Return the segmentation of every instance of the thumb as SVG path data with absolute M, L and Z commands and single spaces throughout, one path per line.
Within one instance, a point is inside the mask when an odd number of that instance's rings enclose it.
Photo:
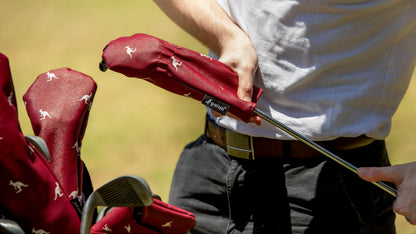
M 239 83 L 237 92 L 237 96 L 241 99 L 245 101 L 250 102 L 252 98 L 253 88 L 253 80 L 251 74 L 243 73 L 241 74 L 239 74 Z
M 238 98 L 239 98 L 245 101 L 250 102 L 252 98 L 253 88 L 253 75 L 255 71 L 257 68 L 255 63 L 250 63 L 246 61 L 242 60 L 237 60 L 233 57 L 229 57 L 224 55 L 224 56 L 220 58 L 220 61 L 227 65 L 237 74 L 238 78 L 238 83 L 237 94 Z
M 396 182 L 400 182 L 402 179 L 402 177 L 400 173 L 398 173 L 399 168 L 396 166 L 389 166 L 387 167 L 362 167 L 358 169 L 358 175 L 363 179 L 367 181 L 373 182 L 376 181 L 383 181 L 392 182 L 396 184 Z

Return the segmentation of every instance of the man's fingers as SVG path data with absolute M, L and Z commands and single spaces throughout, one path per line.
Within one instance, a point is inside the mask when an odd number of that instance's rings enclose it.
M 250 102 L 252 99 L 253 87 L 253 75 L 256 69 L 256 64 L 243 62 L 241 61 L 235 61 L 236 58 L 231 58 L 227 57 L 223 56 L 225 57 L 220 58 L 220 61 L 227 65 L 231 68 L 237 73 L 238 77 L 238 83 L 237 96 L 241 99 L 245 101 Z
M 253 76 L 257 69 L 258 63 L 258 59 L 257 54 L 253 45 L 251 41 L 247 35 L 241 30 L 236 40 L 232 40 L 227 43 L 222 49 L 219 60 L 228 66 L 236 72 L 238 76 L 238 82 L 237 96 L 241 99 L 245 101 L 251 101 L 252 97 L 253 87 Z
M 239 86 L 237 92 L 237 96 L 241 99 L 245 101 L 249 102 L 252 100 L 253 84 L 252 76 L 248 77 L 239 74 Z
M 256 115 L 254 115 L 250 118 L 249 123 L 254 123 L 259 126 L 261 125 L 261 117 Z M 211 114 L 216 118 L 222 116 L 224 115 L 212 109 L 211 110 Z M 226 115 L 230 117 L 241 121 L 241 119 L 240 119 L 234 115 L 230 113 L 226 113 L 228 114 Z
M 407 182 L 403 182 L 399 188 L 398 189 L 398 197 L 394 203 L 393 208 L 396 213 L 405 216 L 408 222 L 414 225 L 416 224 L 416 199 L 414 195 L 415 195 L 415 188 L 414 184 L 408 184 Z
M 406 215 L 406 219 L 410 224 L 415 225 L 416 225 L 416 216 L 411 216 L 407 217 Z
M 408 221 L 412 224 L 416 224 L 416 182 L 415 178 L 416 170 L 416 162 L 396 165 L 389 167 L 375 167 L 359 168 L 358 171 L 359 176 L 364 179 L 370 181 L 386 181 L 395 183 L 397 187 L 397 198 L 393 206 L 394 211 L 399 214 L 405 216 Z
M 363 179 L 371 182 L 378 181 L 384 181 L 391 182 L 395 183 L 400 181 L 402 177 L 401 176 L 397 176 L 397 170 L 400 169 L 396 166 L 392 166 L 390 167 L 362 167 L 358 169 L 358 175 Z

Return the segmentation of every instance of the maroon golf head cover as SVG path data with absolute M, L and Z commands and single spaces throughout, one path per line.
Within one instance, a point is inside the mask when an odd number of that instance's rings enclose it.
M 34 133 L 44 139 L 49 149 L 51 156 L 51 160 L 50 164 L 56 176 L 62 185 L 64 191 L 68 194 L 70 199 L 79 198 L 82 194 L 83 163 L 80 157 L 81 142 L 86 128 L 90 109 L 96 90 L 97 86 L 94 80 L 90 77 L 86 75 L 68 68 L 60 68 L 62 69 L 53 70 L 40 75 L 37 78 L 25 94 L 23 98 L 25 102 L 26 108 L 31 121 Z
M 189 97 L 201 101 L 206 105 L 224 114 L 228 111 L 232 113 L 244 121 L 248 122 L 251 117 L 257 101 L 263 91 L 255 86 L 251 103 L 242 100 L 237 97 L 238 78 L 236 73 L 226 65 L 216 60 L 191 50 L 177 46 L 160 39 L 144 34 L 136 34 L 130 37 L 122 37 L 110 42 L 104 50 L 102 57 L 103 61 L 101 65 L 102 71 L 106 67 L 112 70 L 123 74 L 129 77 L 133 77 L 142 78 L 171 92 Z
M 16 98 L 10 70 L 9 62 L 8 58 L 4 55 L 0 53 L 0 76 L 2 77 L 1 82 L 1 87 L 4 89 L 0 90 L 3 92 L 2 95 L 4 94 L 8 96 L 7 97 L 11 106 L 12 106 L 17 110 Z
M 97 234 L 102 233 L 119 233 L 152 234 L 160 233 L 167 234 L 184 234 L 186 233 L 195 226 L 195 218 L 193 214 L 189 212 L 161 201 L 157 199 L 153 199 L 153 202 L 151 206 L 145 207 L 141 210 L 142 214 L 136 217 L 135 208 L 131 207 L 115 207 L 105 216 L 94 225 L 91 229 L 91 233 Z
M 20 224 L 26 233 L 42 232 L 45 233 L 79 233 L 80 223 L 79 217 L 64 193 L 61 185 L 54 175 L 48 163 L 44 157 L 32 144 L 27 143 L 20 129 L 15 102 L 12 98 L 13 88 L 8 61 L 5 56 L 0 54 L 0 163 L 0 204 L 14 220 Z

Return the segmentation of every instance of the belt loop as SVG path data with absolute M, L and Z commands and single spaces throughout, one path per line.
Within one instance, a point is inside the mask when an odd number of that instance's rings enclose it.
M 204 135 L 207 136 L 208 136 L 208 127 L 209 117 L 207 113 L 206 116 L 204 130 Z
M 232 156 L 240 158 L 249 159 L 253 159 L 254 152 L 253 151 L 253 138 L 250 136 L 241 134 L 228 130 L 225 131 L 226 135 L 225 139 L 226 141 L 226 145 L 227 153 Z
M 204 134 L 207 136 L 209 129 L 209 122 L 213 122 L 214 120 L 210 117 L 208 113 L 206 113 L 205 118 L 205 123 Z

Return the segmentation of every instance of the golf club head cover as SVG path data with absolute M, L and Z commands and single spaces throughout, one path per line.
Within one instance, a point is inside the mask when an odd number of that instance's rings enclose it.
M 110 69 L 130 77 L 142 78 L 162 88 L 174 93 L 192 98 L 200 101 L 207 106 L 223 114 L 228 111 L 247 123 L 250 120 L 257 101 L 263 91 L 257 87 L 254 87 L 252 102 L 247 102 L 237 98 L 238 77 L 236 73 L 230 68 L 217 60 L 211 58 L 191 50 L 183 48 L 146 34 L 136 34 L 129 37 L 122 37 L 112 41 L 104 49 L 100 66 L 101 70 Z
M 16 113 L 17 111 L 17 105 L 15 92 L 12 80 L 12 77 L 10 69 L 8 57 L 1 53 L 0 54 L 0 73 L 1 81 L 2 93 L 1 95 L 7 95 L 8 100 L 11 107 L 15 108 Z
M 186 233 L 195 226 L 195 216 L 191 213 L 187 211 L 163 202 L 163 201 L 154 198 L 152 205 L 143 208 L 125 207 L 115 207 L 91 228 L 91 233 L 95 234 L 104 233 L 124 233 L 124 232 L 140 234 L 154 234 L 158 233 L 169 234 L 184 234 Z M 137 215 L 137 210 L 140 210 L 140 215 Z
M 26 141 L 24 136 L 21 132 L 16 109 L 15 102 L 10 101 L 10 94 L 14 92 L 7 57 L 0 54 L 0 163 L 0 184 L 1 188 L 0 197 L 0 204 L 3 210 L 6 210 L 11 219 L 15 221 L 24 229 L 25 233 L 39 232 L 44 231 L 43 233 L 62 233 L 62 229 L 67 233 L 78 233 L 80 226 L 80 220 L 76 212 L 62 190 L 62 186 L 56 178 L 51 168 L 43 155 L 31 144 Z
M 63 187 L 62 188 L 73 202 L 75 206 L 82 206 L 82 200 L 83 174 L 84 166 L 80 156 L 80 152 L 82 141 L 88 121 L 90 110 L 97 86 L 95 82 L 91 77 L 79 72 L 66 68 L 63 68 L 49 71 L 38 76 L 34 83 L 31 85 L 23 97 L 32 125 L 35 135 L 39 136 L 44 139 L 49 149 L 51 157 L 50 165 Z M 82 214 L 82 207 L 77 210 Z M 76 204 L 77 199 L 81 204 Z M 84 194 L 86 198 L 90 194 Z

